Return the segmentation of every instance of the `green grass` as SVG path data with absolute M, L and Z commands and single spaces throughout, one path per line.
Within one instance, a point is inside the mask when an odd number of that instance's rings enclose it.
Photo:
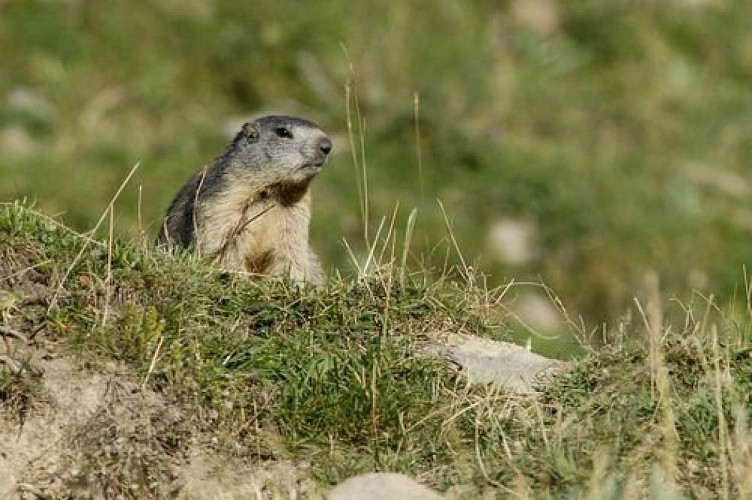
M 167 1 L 56 2 L 0 0 L 0 173 L 0 201 L 29 200 L 52 220 L 12 204 L 0 208 L 0 270 L 34 268 L 39 283 L 7 278 L 0 284 L 2 317 L 31 331 L 40 326 L 93 371 L 114 360 L 132 368 L 139 380 L 193 415 L 180 433 L 210 432 L 244 457 L 308 457 L 318 480 L 331 483 L 359 470 L 405 470 L 440 488 L 457 485 L 562 497 L 619 498 L 676 488 L 693 497 L 750 495 L 750 331 L 748 267 L 752 261 L 749 163 L 752 158 L 752 52 L 748 36 L 749 2 L 620 1 L 546 2 L 532 21 L 519 12 L 526 2 L 352 2 L 325 0 L 300 3 Z M 299 289 L 281 281 L 260 285 L 220 274 L 188 256 L 166 256 L 148 247 L 167 204 L 188 176 L 221 151 L 228 139 L 227 127 L 246 115 L 275 110 L 315 119 L 335 137 L 335 157 L 314 184 L 313 243 L 335 278 L 323 289 Z M 495 288 L 510 281 L 546 283 L 568 316 L 555 340 L 532 336 L 533 349 L 581 359 L 574 370 L 534 402 L 467 385 L 435 362 L 410 355 L 425 332 L 464 331 L 500 339 L 530 340 L 530 331 L 510 320 L 506 306 L 532 287 Z M 493 223 L 506 217 L 526 221 L 535 231 L 532 258 L 520 265 L 500 260 L 486 242 Z M 14 375 L 0 363 L 0 400 L 6 413 L 21 420 L 45 399 L 35 374 Z M 135 163 L 140 167 L 114 203 L 112 226 L 106 218 L 90 244 L 77 233 L 92 229 Z M 374 240 L 395 274 L 359 273 Z M 363 219 L 363 171 L 368 179 L 369 218 Z M 401 266 L 402 244 L 410 234 L 405 270 Z M 92 431 L 90 445 L 113 437 Z M 110 252 L 106 239 L 109 228 L 117 235 Z M 646 327 L 636 303 L 650 310 Z M 576 338 L 586 345 L 571 346 L 560 339 Z M 555 22 L 547 27 L 538 22 L 548 14 Z M 110 471 L 123 463 L 109 456 Z
M 525 2 L 403 3 L 321 1 L 284 5 L 266 0 L 243 6 L 233 1 L 141 2 L 51 2 L 14 0 L 0 5 L 0 49 L 5 71 L 0 76 L 0 141 L 3 145 L 1 198 L 10 201 L 26 196 L 48 213 L 62 213 L 66 222 L 79 230 L 89 230 L 132 165 L 141 160 L 141 167 L 116 204 L 117 229 L 126 236 L 153 235 L 169 200 L 188 176 L 221 151 L 228 138 L 226 125 L 245 115 L 275 109 L 316 119 L 337 138 L 334 159 L 316 182 L 312 238 L 330 268 L 345 268 L 349 258 L 341 243 L 344 237 L 359 257 L 367 253 L 357 185 L 362 145 L 368 170 L 371 231 L 400 204 L 400 221 L 415 207 L 418 214 L 409 262 L 412 267 L 443 268 L 446 225 L 435 200 L 442 199 L 464 253 L 499 285 L 509 279 L 545 281 L 571 310 L 597 323 L 612 318 L 642 292 L 642 275 L 656 271 L 666 292 L 689 302 L 693 288 L 732 300 L 744 265 L 750 265 L 750 188 L 752 68 L 746 21 L 752 14 L 748 2 L 621 1 L 535 2 L 556 22 L 544 28 L 519 13 Z M 501 217 L 525 218 L 536 228 L 537 250 L 526 264 L 503 262 L 485 245 L 490 226 Z M 346 120 L 345 85 L 350 87 L 353 113 L 357 165 L 353 165 Z M 419 96 L 417 135 L 414 99 Z M 12 97 L 31 93 L 32 101 Z
M 474 496 L 489 488 L 501 497 L 512 491 L 546 497 L 629 498 L 655 490 L 661 499 L 676 490 L 693 497 L 749 495 L 752 395 L 752 335 L 748 310 L 720 309 L 713 305 L 660 307 L 659 298 L 632 310 L 634 316 L 605 329 L 606 347 L 576 360 L 572 371 L 545 389 L 538 398 L 521 397 L 486 386 L 469 386 L 445 365 L 415 353 L 425 336 L 459 331 L 497 338 L 507 338 L 510 328 L 487 314 L 496 295 L 473 283 L 433 282 L 418 274 L 401 279 L 398 270 L 370 275 L 359 281 L 334 278 L 323 288 L 298 287 L 283 281 L 255 282 L 218 272 L 190 256 L 174 256 L 127 241 L 91 241 L 17 203 L 0 207 L 0 255 L 5 264 L 2 290 L 19 298 L 4 310 L 5 319 L 32 329 L 44 324 L 47 337 L 94 372 L 115 361 L 130 369 L 138 382 L 160 394 L 185 416 L 179 424 L 149 423 L 157 431 L 125 439 L 140 454 L 106 446 L 120 436 L 103 413 L 102 429 L 93 425 L 76 448 L 87 461 L 81 466 L 125 489 L 129 485 L 122 460 L 137 455 L 139 471 L 157 481 L 168 476 L 163 456 L 180 456 L 197 433 L 209 432 L 228 456 L 247 460 L 306 459 L 316 480 L 329 485 L 363 470 L 402 470 L 442 490 L 459 484 Z M 3 371 L 0 395 L 6 403 L 14 397 L 13 376 Z M 674 309 L 683 309 L 683 321 L 662 321 Z M 33 283 L 27 282 L 23 269 L 35 269 Z

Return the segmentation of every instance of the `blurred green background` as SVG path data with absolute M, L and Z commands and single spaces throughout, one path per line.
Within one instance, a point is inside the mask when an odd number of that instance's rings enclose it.
M 317 121 L 335 137 L 336 155 L 314 184 L 313 242 L 330 269 L 353 270 L 343 237 L 361 259 L 366 252 L 359 187 L 364 157 L 368 180 L 370 239 L 383 216 L 389 218 L 397 205 L 398 252 L 409 211 L 418 209 L 409 262 L 438 269 L 457 262 L 437 200 L 442 201 L 465 260 L 488 274 L 488 284 L 542 280 L 558 294 L 570 312 L 597 323 L 620 313 L 642 289 L 645 274 L 658 274 L 665 295 L 691 301 L 693 290 L 730 300 L 745 293 L 743 266 L 752 264 L 752 29 L 752 2 L 727 0 L 597 1 L 346 1 L 58 0 L 0 0 L 0 201 L 24 198 L 82 231 L 91 228 L 132 166 L 140 160 L 140 169 L 116 204 L 116 231 L 127 237 L 152 236 L 170 199 L 188 176 L 220 152 L 243 118 L 267 112 L 284 112 Z M 348 136 L 348 98 L 355 151 Z M 139 224 L 139 187 L 143 191 Z

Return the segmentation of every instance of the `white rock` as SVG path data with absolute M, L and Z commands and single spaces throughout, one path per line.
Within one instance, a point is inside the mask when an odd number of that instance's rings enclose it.
M 495 258 L 509 264 L 518 265 L 524 264 L 535 258 L 537 252 L 536 245 L 537 233 L 535 225 L 527 219 L 502 218 L 493 223 L 488 232 L 487 243 Z
M 467 378 L 470 383 L 496 384 L 511 392 L 523 394 L 534 394 L 547 380 L 567 370 L 571 364 L 562 361 L 548 358 L 531 352 L 524 348 L 514 344 L 461 334 L 453 334 L 426 347 L 425 352 L 430 355 L 441 357 L 452 361 Z
M 521 294 L 513 303 L 509 305 L 509 309 L 520 322 L 538 332 L 550 333 L 559 330 L 562 324 L 563 318 L 553 305 L 551 299 L 547 297 L 543 297 L 537 294 L 525 292 Z
M 390 500 L 394 499 L 427 500 L 439 500 L 443 497 L 433 490 L 402 474 L 396 473 L 367 473 L 349 478 L 329 491 L 326 495 L 326 500 Z
M 513 19 L 518 24 L 541 36 L 549 36 L 555 33 L 559 29 L 560 17 L 556 0 L 516 0 L 512 2 L 511 9 Z
M 45 117 L 49 116 L 51 111 L 51 107 L 48 101 L 43 97 L 29 88 L 25 87 L 15 87 L 8 92 L 7 97 L 7 102 L 9 107 L 13 109 L 30 112 L 38 116 Z
M 20 159 L 28 156 L 34 152 L 35 144 L 33 140 L 22 125 L 10 125 L 0 129 L 0 150 L 2 150 L 4 156 L 14 159 Z

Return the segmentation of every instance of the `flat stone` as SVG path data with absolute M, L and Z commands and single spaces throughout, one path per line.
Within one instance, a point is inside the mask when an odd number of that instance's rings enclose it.
M 428 354 L 446 359 L 455 364 L 471 383 L 497 384 L 510 391 L 517 393 L 533 393 L 551 379 L 567 370 L 572 364 L 563 361 L 547 358 L 511 343 L 460 334 L 455 334 L 439 341 L 433 341 L 424 351 Z
M 400 499 L 423 500 L 442 500 L 442 495 L 405 475 L 397 473 L 367 473 L 349 478 L 329 491 L 324 498 L 328 500 L 385 500 Z

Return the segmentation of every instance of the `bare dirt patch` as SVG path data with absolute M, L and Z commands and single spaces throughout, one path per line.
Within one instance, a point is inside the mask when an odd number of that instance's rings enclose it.
M 322 494 L 307 473 L 305 464 L 288 461 L 269 461 L 255 464 L 210 450 L 211 435 L 193 430 L 189 419 L 178 407 L 166 403 L 161 395 L 141 388 L 133 376 L 121 367 L 109 367 L 106 373 L 89 373 L 77 366 L 73 360 L 61 357 L 39 363 L 37 369 L 44 371 L 41 380 L 46 399 L 37 403 L 32 413 L 22 423 L 6 417 L 0 419 L 0 498 L 58 498 L 71 496 L 113 498 L 289 498 L 304 494 L 314 498 Z

